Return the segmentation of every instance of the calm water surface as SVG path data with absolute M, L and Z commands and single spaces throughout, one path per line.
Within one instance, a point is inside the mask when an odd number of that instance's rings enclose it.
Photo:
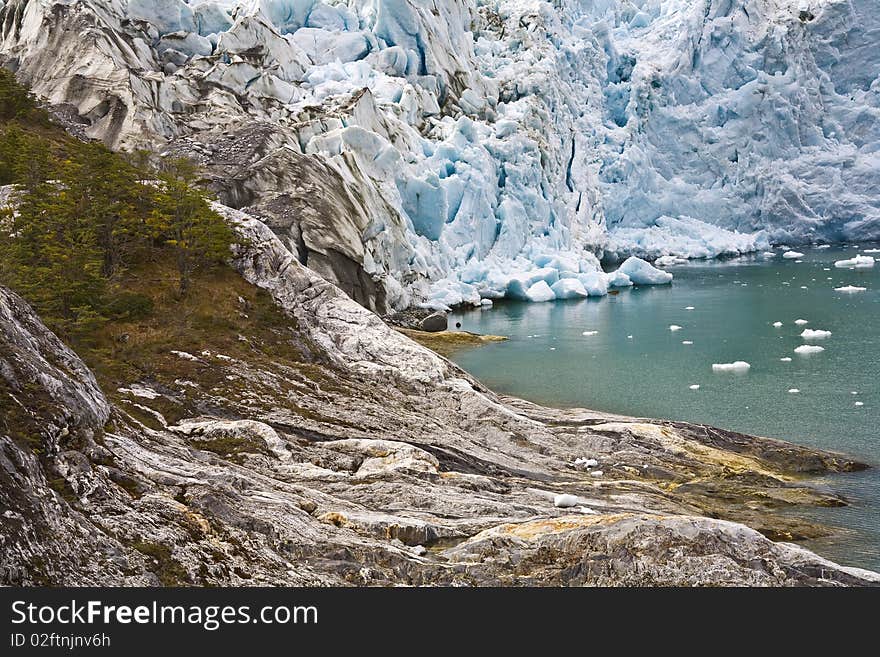
M 580 406 L 616 413 L 699 422 L 848 453 L 875 466 L 880 466 L 880 331 L 880 263 L 867 270 L 837 269 L 833 263 L 878 245 L 824 249 L 804 248 L 802 262 L 751 257 L 722 262 L 695 262 L 670 268 L 676 277 L 672 286 L 642 287 L 599 299 L 538 304 L 502 302 L 489 311 L 464 311 L 451 318 L 466 330 L 510 336 L 511 340 L 457 353 L 455 361 L 495 390 L 554 406 Z M 805 511 L 825 522 L 844 528 L 840 535 L 808 546 L 842 563 L 880 570 L 880 467 L 866 472 L 827 478 L 826 482 L 852 500 L 849 508 Z M 825 351 L 809 356 L 795 355 L 794 348 L 806 342 L 799 335 L 806 328 L 832 331 L 830 338 L 808 342 L 825 347 Z M 747 374 L 712 373 L 712 364 L 741 360 L 752 364 Z M 833 291 L 844 284 L 866 287 L 866 292 L 847 294 Z

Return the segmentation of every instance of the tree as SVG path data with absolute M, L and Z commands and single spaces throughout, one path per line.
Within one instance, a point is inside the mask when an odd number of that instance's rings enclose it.
M 183 159 L 167 161 L 159 175 L 159 185 L 155 197 L 155 207 L 148 221 L 155 237 L 174 251 L 179 277 L 179 291 L 183 296 L 189 291 L 194 271 L 200 267 L 224 261 L 231 255 L 231 246 L 235 241 L 235 234 L 222 217 L 212 210 L 202 191 L 195 186 L 197 169 L 191 161 Z
M 143 182 L 147 174 L 116 155 L 99 143 L 76 144 L 71 158 L 78 165 L 64 167 L 63 185 L 77 200 L 94 225 L 99 245 L 103 254 L 102 274 L 107 278 L 113 278 L 149 246 L 149 231 L 146 220 L 151 208 L 153 189 Z
M 24 154 L 30 163 L 16 193 L 15 209 L 6 208 L 1 219 L 5 234 L 0 246 L 3 279 L 35 305 L 47 321 L 63 332 L 68 334 L 93 327 L 99 316 L 97 312 L 106 289 L 106 282 L 101 273 L 102 254 L 93 222 L 78 198 L 57 181 L 51 180 L 39 173 L 46 166 L 39 152 Z

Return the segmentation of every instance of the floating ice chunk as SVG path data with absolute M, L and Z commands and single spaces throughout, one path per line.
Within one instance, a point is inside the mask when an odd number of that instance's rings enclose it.
M 557 270 L 549 268 L 542 268 L 516 274 L 512 276 L 508 282 L 505 295 L 512 299 L 531 300 L 528 296 L 528 292 L 533 286 L 539 282 L 544 282 L 549 290 L 551 285 L 557 282 L 559 278 Z
M 798 319 L 794 321 L 796 325 L 805 325 L 809 323 L 809 321 L 807 320 L 802 319 Z
M 796 259 L 804 257 L 804 254 L 799 252 L 793 251 L 787 251 L 783 253 L 782 257 L 786 259 Z
M 689 386 L 689 389 L 694 391 L 699 390 L 701 386 L 697 384 L 694 384 Z
M 783 325 L 783 323 L 779 321 L 773 323 L 773 327 L 776 328 L 781 328 Z
M 855 403 L 854 401 L 854 406 L 859 407 L 863 406 L 864 404 L 863 402 L 857 401 Z
M 880 253 L 880 249 L 874 248 L 870 249 L 867 249 L 863 250 L 864 255 L 865 254 L 876 254 Z
M 802 345 L 794 349 L 794 353 L 801 355 L 810 355 L 824 351 L 824 347 L 819 346 L 815 345 Z
M 788 390 L 789 393 L 796 394 L 800 392 L 800 390 L 796 388 L 792 388 Z
M 750 364 L 744 361 L 736 361 L 732 363 L 716 363 L 712 365 L 712 372 L 747 372 L 750 368 Z
M 686 345 L 692 345 L 694 344 L 693 341 L 686 340 L 681 342 L 683 343 L 681 344 Z
M 579 505 L 578 497 L 568 494 L 559 494 L 554 497 L 554 505 L 558 508 L 569 508 Z
M 601 272 L 588 272 L 586 273 L 578 274 L 575 280 L 579 281 L 588 296 L 605 296 L 608 292 L 608 280 L 606 275 Z
M 687 259 L 676 256 L 670 255 L 666 255 L 660 257 L 655 260 L 655 265 L 661 267 L 665 267 L 680 264 L 685 264 L 688 262 Z
M 629 287 L 633 286 L 633 282 L 627 274 L 618 270 L 604 275 L 607 282 L 607 287 L 612 288 Z
M 633 339 L 634 336 L 632 335 L 627 335 L 627 339 Z
M 563 299 L 586 298 L 588 294 L 581 281 L 576 278 L 565 278 L 559 280 L 550 287 L 556 299 Z
M 620 267 L 618 271 L 627 275 L 634 284 L 639 285 L 653 285 L 666 284 L 672 282 L 673 278 L 672 274 L 656 268 L 644 260 L 633 256 L 627 259 Z
M 594 470 L 590 472 L 590 476 L 598 478 L 598 477 L 602 477 L 605 473 L 601 470 Z
M 686 312 L 687 311 L 691 311 L 695 310 L 695 307 L 691 306 L 687 306 L 689 307 L 685 307 Z
M 788 357 L 783 357 L 779 359 L 782 362 L 792 362 L 792 358 Z
M 594 336 L 598 334 L 598 331 L 593 330 L 591 331 L 583 331 L 582 334 L 584 336 Z
M 832 332 L 826 330 L 812 329 L 805 329 L 800 335 L 803 339 L 808 340 L 825 339 L 831 336 Z
M 835 261 L 834 265 L 838 268 L 869 268 L 873 267 L 875 263 L 875 259 L 870 256 L 857 255 L 857 256 L 851 259 Z
M 527 300 L 534 303 L 538 303 L 552 301 L 556 298 L 553 291 L 546 281 L 541 280 L 527 289 L 525 296 Z
M 813 248 L 818 250 L 827 249 L 831 247 L 831 245 L 827 244 L 818 244 L 820 245 L 815 245 Z
M 492 299 L 488 299 L 484 298 L 483 300 L 482 298 L 480 304 L 483 309 L 490 309 L 493 307 L 494 303 Z
M 669 330 L 673 332 L 680 331 L 683 327 L 674 324 L 669 326 Z
M 776 257 L 777 253 L 768 251 L 762 253 L 763 257 L 768 258 L 772 258 Z
M 847 286 L 839 287 L 833 289 L 837 292 L 846 293 L 854 293 L 866 291 L 866 287 L 855 286 L 849 285 Z

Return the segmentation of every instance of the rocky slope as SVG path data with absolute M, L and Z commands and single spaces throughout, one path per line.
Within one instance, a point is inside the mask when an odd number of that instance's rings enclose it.
M 147 145 L 201 160 L 221 201 L 263 218 L 303 262 L 371 309 L 384 312 L 427 300 L 435 306 L 497 298 L 517 288 L 516 277 L 543 267 L 558 277 L 593 275 L 603 254 L 711 256 L 765 249 L 769 242 L 876 239 L 880 236 L 878 60 L 872 55 L 880 41 L 880 21 L 872 0 L 436 0 L 4 0 L 0 9 L 0 55 L 36 92 L 56 105 L 74 130 L 124 149 Z M 586 294 L 602 294 L 608 284 L 586 282 Z
M 227 208 L 224 213 L 250 241 L 233 262 L 245 280 L 269 294 L 284 314 L 269 333 L 258 323 L 246 334 L 225 335 L 221 322 L 201 348 L 171 349 L 152 358 L 150 373 L 103 391 L 84 363 L 45 328 L 26 304 L 8 290 L 0 290 L 0 561 L 29 584 L 356 585 L 405 584 L 476 585 L 860 585 L 880 583 L 880 574 L 838 566 L 790 543 L 770 541 L 811 535 L 824 530 L 779 512 L 795 504 L 842 504 L 835 494 L 810 488 L 804 476 L 861 467 L 841 456 L 699 426 L 613 417 L 582 410 L 557 411 L 494 395 L 444 359 L 404 337 L 298 262 L 271 230 L 257 220 Z M 244 290 L 238 298 L 242 315 L 258 312 Z M 584 470 L 584 457 L 599 462 Z

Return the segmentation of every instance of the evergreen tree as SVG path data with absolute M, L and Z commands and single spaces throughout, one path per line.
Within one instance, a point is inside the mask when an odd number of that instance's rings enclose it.
M 174 251 L 179 277 L 179 292 L 184 296 L 190 288 L 193 273 L 198 267 L 224 261 L 231 255 L 230 248 L 235 240 L 235 234 L 222 217 L 212 210 L 203 193 L 195 186 L 197 170 L 194 164 L 188 160 L 175 160 L 166 162 L 159 176 L 160 185 L 155 197 L 155 208 L 150 218 L 150 224 L 156 238 Z

